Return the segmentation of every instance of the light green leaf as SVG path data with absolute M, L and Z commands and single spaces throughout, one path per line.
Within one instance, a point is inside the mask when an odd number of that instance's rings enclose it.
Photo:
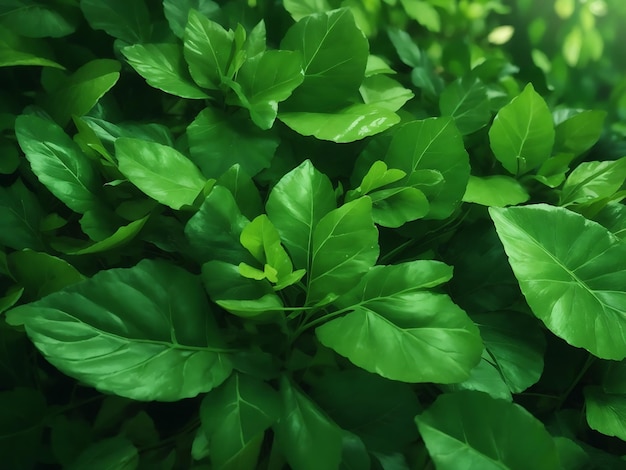
M 461 202 L 469 177 L 469 158 L 459 132 L 451 118 L 432 118 L 424 120 L 410 122 L 399 127 L 394 134 L 384 160 L 389 167 L 401 169 L 407 173 L 406 179 L 397 183 L 398 186 L 412 186 L 422 191 L 426 196 L 430 204 L 428 218 L 443 219 L 449 216 Z M 434 170 L 443 176 L 443 181 L 434 185 L 430 184 L 433 180 L 431 172 L 425 174 L 422 170 Z
M 109 35 L 131 44 L 145 42 L 149 39 L 152 29 L 152 24 L 149 12 L 144 0 L 80 0 L 80 7 L 91 28 L 97 30 L 103 30 Z
M 223 77 L 227 72 L 231 57 L 234 39 L 234 31 L 226 30 L 220 25 L 195 10 L 191 10 L 184 34 L 184 56 L 189 68 L 190 73 L 196 83 L 203 88 L 212 89 L 218 89 Z
M 378 74 L 364 79 L 359 89 L 362 98 L 365 103 L 374 105 L 394 111 L 398 110 L 408 101 L 414 97 L 414 93 L 410 90 L 404 87 L 397 81 L 384 75 Z
M 425 27 L 430 31 L 435 32 L 439 32 L 441 28 L 441 20 L 438 12 L 428 1 L 416 0 L 401 0 L 402 5 L 410 18 L 414 19 Z
M 187 128 L 187 134 L 189 141 L 189 150 L 191 158 L 207 177 L 217 178 L 234 165 L 239 164 L 242 170 L 251 176 L 255 176 L 263 169 L 269 167 L 280 140 L 271 133 L 262 131 L 251 122 L 247 112 L 243 111 L 227 114 L 218 109 L 208 107 L 203 110 Z
M 318 13 L 322 13 L 330 10 L 331 8 L 326 0 L 283 0 L 283 5 L 295 21 L 298 21 L 306 16 Z
M 465 193 L 463 197 L 464 202 L 476 203 L 484 206 L 503 207 L 510 205 L 516 205 L 527 201 L 531 197 L 523 186 L 515 179 L 511 177 L 503 175 L 499 175 L 480 177 L 470 175 Z
M 59 199 L 76 212 L 83 213 L 100 204 L 99 197 L 101 182 L 92 161 L 82 154 L 77 145 L 64 132 L 58 125 L 34 115 L 20 115 L 16 121 L 16 134 L 18 141 L 39 181 L 43 184 Z
M 620 360 L 626 357 L 626 309 L 624 305 L 626 278 L 626 268 L 623 262 L 626 257 L 626 247 L 602 226 L 566 209 L 540 204 L 539 205 L 501 209 L 489 208 L 490 213 L 521 289 L 534 314 L 555 334 L 574 346 L 584 348 L 600 358 Z
M 55 61 L 50 50 L 43 41 L 21 37 L 4 27 L 0 25 L 0 67 L 25 66 L 36 66 L 51 67 L 61 69 L 65 68 Z
M 463 462 L 465 467 L 486 470 L 526 470 L 530 468 L 538 470 L 560 470 L 559 458 L 554 441 L 541 422 L 519 405 L 495 399 L 481 392 L 465 391 L 440 395 L 430 408 L 416 418 L 417 425 L 431 457 L 439 470 L 457 470 L 459 462 Z
M 626 179 L 626 156 L 620 159 L 613 161 L 605 161 L 583 162 L 574 169 L 567 178 L 563 186 L 560 200 L 560 204 L 565 206 L 580 203 L 590 202 L 598 199 L 610 197 L 620 189 Z
M 86 448 L 71 465 L 67 466 L 67 470 L 79 470 L 87 468 L 98 469 L 133 470 L 138 468 L 139 460 L 139 454 L 137 448 L 126 438 L 120 436 L 100 441 Z
M 17 179 L 11 186 L 5 187 L 0 186 L 0 244 L 18 250 L 26 248 L 38 249 L 43 247 L 39 227 L 44 214 L 36 196 L 26 188 L 21 179 Z
M 378 232 L 373 223 L 371 214 L 372 206 L 371 199 L 364 197 L 345 204 L 339 208 L 331 211 L 323 217 L 315 227 L 313 234 L 311 255 L 311 263 L 307 281 L 307 305 L 313 305 L 327 298 L 329 294 L 341 295 L 356 285 L 364 273 L 374 265 L 379 255 L 378 238 Z
M 336 207 L 335 195 L 331 182 L 327 176 L 315 169 L 308 159 L 299 166 L 282 177 L 270 192 L 266 206 L 267 213 L 271 221 L 279 232 L 282 242 L 288 250 L 295 267 L 310 272 L 313 249 L 313 233 L 320 220 Z
M 144 260 L 132 268 L 101 271 L 89 280 L 67 287 L 36 302 L 18 307 L 6 313 L 10 324 L 23 324 L 30 338 L 47 360 L 64 373 L 103 392 L 112 393 L 137 400 L 175 401 L 209 391 L 227 378 L 231 371 L 230 361 L 224 351 L 222 336 L 211 314 L 211 310 L 198 277 L 163 261 Z
M 179 38 L 183 38 L 185 27 L 188 21 L 189 13 L 192 9 L 209 18 L 218 13 L 221 10 L 218 4 L 211 0 L 163 0 L 163 7 L 165 16 L 173 33 Z
M 334 423 L 306 396 L 295 388 L 287 379 L 282 377 L 280 390 L 282 402 L 280 418 L 274 429 L 277 444 L 291 467 L 298 470 L 339 469 L 342 446 L 342 430 Z
M 364 176 L 360 185 L 357 189 L 363 195 L 367 194 L 372 191 L 400 180 L 407 175 L 404 171 L 396 169 L 388 169 L 387 165 L 382 161 L 378 160 L 373 163 L 365 176 Z
M 607 112 L 599 110 L 586 110 L 575 114 L 562 121 L 557 123 L 555 131 L 555 150 L 561 152 L 568 153 L 572 153 L 576 156 L 582 154 L 593 146 L 598 140 L 602 133 Z
M 394 74 L 396 73 L 387 63 L 382 57 L 375 55 L 369 54 L 365 73 L 365 77 L 369 77 L 381 74 Z
M 63 126 L 67 125 L 73 116 L 81 116 L 88 113 L 98 102 L 118 81 L 121 67 L 119 62 L 111 59 L 96 59 L 85 64 L 68 77 L 57 87 L 45 96 L 42 101 L 42 105 L 57 123 Z
M 230 168 L 218 179 L 216 184 L 229 190 L 242 212 L 247 218 L 252 219 L 258 215 L 263 211 L 262 203 L 258 188 L 248 174 L 242 169 L 240 164 L 235 164 Z
M 482 128 L 488 124 L 491 118 L 491 113 L 488 95 L 486 86 L 477 78 L 469 78 L 465 77 L 456 80 L 447 86 L 441 94 L 439 100 L 439 107 L 442 115 L 453 117 L 456 125 L 460 132 L 464 135 L 470 134 Z
M 380 106 L 368 104 L 355 104 L 345 108 L 326 113 L 320 112 L 281 112 L 279 118 L 282 122 L 295 131 L 305 136 L 314 136 L 319 139 L 342 143 L 353 142 L 382 132 L 400 122 L 400 117 L 392 111 Z
M 281 43 L 281 49 L 298 51 L 302 53 L 305 77 L 303 82 L 294 92 L 288 102 L 289 108 L 298 111 L 325 111 L 343 106 L 357 93 L 363 79 L 369 53 L 368 41 L 356 24 L 349 9 L 340 9 L 310 15 L 302 18 L 287 31 Z
M 498 112 L 489 131 L 490 144 L 495 156 L 502 164 L 506 170 L 515 175 L 524 174 L 538 167 L 550 157 L 555 139 L 555 131 L 552 116 L 545 101 L 534 89 L 532 84 L 528 84 L 520 94 Z
M 15 33 L 28 38 L 39 38 L 52 37 L 57 38 L 69 35 L 75 31 L 80 17 L 77 10 L 70 8 L 63 8 L 58 3 L 54 6 L 26 0 L 10 0 L 5 2 L 0 7 L 0 23 L 16 32 Z
M 182 48 L 175 44 L 137 44 L 132 46 L 125 47 L 122 52 L 134 69 L 152 86 L 173 95 L 191 99 L 204 99 L 208 97 L 192 80 L 183 57 Z
M 601 387 L 595 386 L 589 386 L 584 388 L 586 417 L 589 427 L 605 435 L 617 437 L 626 442 L 626 394 L 608 393 L 604 392 Z
M 265 431 L 277 421 L 280 413 L 280 400 L 277 392 L 265 383 L 244 374 L 234 374 L 226 382 L 203 399 L 200 411 L 202 428 L 208 439 L 211 461 L 216 469 L 256 469 L 262 439 Z
M 207 181 L 196 166 L 185 156 L 173 148 L 163 145 L 138 139 L 122 137 L 115 141 L 115 152 L 119 165 L 119 171 L 144 193 L 157 201 L 174 209 L 179 209 L 186 205 L 192 205 L 204 187 Z
M 375 223 L 385 227 L 397 228 L 403 225 L 407 222 L 419 219 L 425 217 L 429 211 L 429 203 L 423 192 L 418 189 L 411 187 L 400 187 L 396 188 L 376 191 L 370 194 L 372 201 L 372 215 Z

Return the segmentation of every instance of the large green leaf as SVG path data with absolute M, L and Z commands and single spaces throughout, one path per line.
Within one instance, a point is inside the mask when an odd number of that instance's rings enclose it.
M 541 204 L 532 206 L 498 209 L 490 208 L 490 213 L 521 289 L 534 314 L 555 334 L 574 346 L 584 348 L 600 358 L 620 360 L 626 357 L 626 309 L 624 305 L 626 278 L 626 267 L 623 262 L 626 257 L 626 246 L 600 225 L 566 209 Z
M 8 187 L 0 187 L 0 244 L 18 250 L 25 248 L 37 249 L 42 247 L 41 233 L 39 227 L 44 213 L 35 195 L 27 189 L 19 178 L 14 184 Z
M 175 44 L 137 44 L 123 49 L 123 53 L 133 68 L 152 86 L 168 93 L 185 98 L 196 99 L 204 99 L 208 96 L 193 82 L 183 56 L 182 48 Z
M 207 181 L 198 168 L 185 156 L 173 148 L 153 142 L 123 137 L 115 140 L 115 150 L 120 172 L 142 191 L 153 199 L 174 209 L 178 209 L 186 205 L 192 205 L 204 187 Z
M 34 173 L 45 186 L 59 199 L 76 212 L 83 213 L 100 204 L 99 197 L 101 182 L 92 162 L 82 153 L 77 145 L 64 132 L 58 125 L 34 115 L 22 115 L 17 118 L 15 131 L 18 141 L 28 160 Z
M 433 293 L 426 290 L 450 279 L 452 269 L 442 263 L 431 261 L 417 261 L 398 265 L 380 266 L 371 269 L 354 289 L 337 301 L 338 305 L 352 312 L 340 318 L 332 320 L 316 329 L 316 335 L 324 345 L 347 357 L 358 366 L 389 379 L 410 382 L 454 383 L 467 379 L 471 370 L 479 361 L 483 347 L 478 330 L 468 316 L 445 295 Z
M 442 219 L 448 217 L 459 204 L 464 194 L 469 177 L 469 159 L 460 134 L 451 118 L 432 118 L 424 120 L 410 122 L 399 127 L 394 134 L 384 160 L 390 168 L 396 168 L 407 172 L 407 177 L 396 184 L 400 186 L 412 186 L 422 191 L 430 202 L 429 218 Z M 437 171 L 443 176 L 443 181 L 433 186 L 429 183 L 428 174 L 422 170 Z
M 589 386 L 584 389 L 586 418 L 588 423 L 591 428 L 603 434 L 620 438 L 621 440 L 626 441 L 626 393 L 606 393 L 600 386 Z
M 58 37 L 66 36 L 74 32 L 77 26 L 79 17 L 78 10 L 70 8 L 63 8 L 59 4 L 53 5 L 38 2 L 34 2 L 27 0 L 9 0 L 4 2 L 0 7 L 0 23 L 11 29 L 20 35 L 31 38 Z
M 226 382 L 203 399 L 200 412 L 202 428 L 209 442 L 209 455 L 215 469 L 252 470 L 257 468 L 257 461 L 264 432 L 277 421 L 280 411 L 280 400 L 277 392 L 265 383 L 244 374 L 234 374 Z
M 42 41 L 21 37 L 5 27 L 0 25 L 0 67 L 19 66 L 41 66 L 62 69 L 65 68 L 55 61 L 51 51 Z
M 367 39 L 357 26 L 349 9 L 340 9 L 307 16 L 301 19 L 287 31 L 281 43 L 281 48 L 302 52 L 305 77 L 303 82 L 294 92 L 288 102 L 290 108 L 297 111 L 324 111 L 338 108 L 345 104 L 357 94 L 365 72 L 369 50 Z
M 60 126 L 66 126 L 73 116 L 81 116 L 89 112 L 98 102 L 118 81 L 120 74 L 120 64 L 117 60 L 105 59 L 96 59 L 85 64 L 64 80 L 42 99 L 42 105 Z
M 552 117 L 547 105 L 543 99 L 534 89 L 532 84 L 528 84 L 520 95 L 515 98 L 498 112 L 490 129 L 489 134 L 490 144 L 495 156 L 502 164 L 506 170 L 515 175 L 526 173 L 538 167 L 550 157 L 555 137 L 555 132 Z
M 313 232 L 310 269 L 308 273 L 307 284 L 307 303 L 312 305 L 322 301 L 328 300 L 329 296 L 341 295 L 356 285 L 364 274 L 374 265 L 379 255 L 378 232 L 374 225 L 371 213 L 372 205 L 371 200 L 367 197 L 363 197 L 331 211 L 320 219 Z
M 400 117 L 392 111 L 382 106 L 369 104 L 356 104 L 331 112 L 285 112 L 280 114 L 279 118 L 282 122 L 295 131 L 305 136 L 314 136 L 319 139 L 342 143 L 353 142 L 382 132 L 400 122 Z
M 442 115 L 453 117 L 456 125 L 460 132 L 464 135 L 469 134 L 478 130 L 487 125 L 491 117 L 490 105 L 486 86 L 477 78 L 460 78 L 447 86 L 441 94 L 439 100 L 439 107 Z
M 219 12 L 219 5 L 211 0 L 163 0 L 163 7 L 165 16 L 173 33 L 179 38 L 183 38 L 185 29 L 188 19 L 190 10 L 193 9 L 205 16 L 210 18 L 213 15 Z
M 267 213 L 274 226 L 278 229 L 283 243 L 289 252 L 295 267 L 301 269 L 306 269 L 309 273 L 313 249 L 313 231 L 322 218 L 336 207 L 335 194 L 331 183 L 327 176 L 315 169 L 310 161 L 306 160 L 299 166 L 282 177 L 270 192 L 266 206 Z
M 531 197 L 524 187 L 514 178 L 504 175 L 499 175 L 480 177 L 470 175 L 465 193 L 462 201 L 475 203 L 486 206 L 501 207 L 512 205 L 516 205 L 527 201 Z
M 102 391 L 138 400 L 153 400 L 172 401 L 194 396 L 210 390 L 230 376 L 231 366 L 205 294 L 198 277 L 170 264 L 160 261 L 144 260 L 132 268 L 101 271 L 89 280 L 73 285 L 33 303 L 21 306 L 7 312 L 7 320 L 13 324 L 23 324 L 30 338 L 45 357 L 61 371 Z
M 149 11 L 144 0 L 80 0 L 80 7 L 91 27 L 96 30 L 103 30 L 109 35 L 131 44 L 145 42 L 148 40 L 152 29 L 152 25 Z
M 282 404 L 279 422 L 274 427 L 276 442 L 290 465 L 294 470 L 307 470 L 334 469 L 338 468 L 341 459 L 342 441 L 342 430 L 324 414 L 308 397 L 298 390 L 283 376 L 280 389 Z
M 538 470 L 556 470 L 560 468 L 558 455 L 554 441 L 541 422 L 520 406 L 503 400 L 494 399 L 481 392 L 465 391 L 440 395 L 430 408 L 416 418 L 417 425 L 431 457 L 439 470 L 458 470 L 460 461 L 464 463 L 462 468 L 488 470 L 526 470 L 530 468 Z
M 583 203 L 603 198 L 609 198 L 621 188 L 626 178 L 626 157 L 614 161 L 588 162 L 583 162 L 574 169 L 567 178 L 563 186 L 560 201 L 562 205 L 569 205 L 577 203 Z
M 279 143 L 278 139 L 271 133 L 262 131 L 250 121 L 248 114 L 242 110 L 238 112 L 228 114 L 216 108 L 206 107 L 187 128 L 187 134 L 189 142 L 189 150 L 191 158 L 207 177 L 217 178 L 237 163 L 249 176 L 255 176 L 263 169 L 269 167 Z

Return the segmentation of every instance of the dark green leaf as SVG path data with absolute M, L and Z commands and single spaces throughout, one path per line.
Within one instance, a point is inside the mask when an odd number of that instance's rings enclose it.
M 421 52 L 409 34 L 404 31 L 397 29 L 389 29 L 388 33 L 391 41 L 399 57 L 403 63 L 411 67 L 419 67 L 422 63 L 422 56 Z
M 199 279 L 178 267 L 162 262 L 144 260 L 133 268 L 102 271 L 89 280 L 70 286 L 39 301 L 13 309 L 6 314 L 12 324 L 24 324 L 28 335 L 45 357 L 61 371 L 100 390 L 139 400 L 154 400 L 171 401 L 189 397 L 211 390 L 230 375 L 231 369 L 228 357 L 224 352 L 223 343 Z
M 0 8 L 0 23 L 16 32 L 19 35 L 31 38 L 37 38 L 52 37 L 56 38 L 66 36 L 74 32 L 77 25 L 78 16 L 73 9 L 65 8 L 60 8 L 60 5 L 46 5 L 45 3 L 33 2 L 26 0 L 10 0 L 5 2 Z
M 209 18 L 219 12 L 219 5 L 211 0 L 163 0 L 164 14 L 168 21 L 171 30 L 178 38 L 183 38 L 184 32 L 188 19 L 190 10 L 195 10 Z
M 469 134 L 478 130 L 487 125 L 491 117 L 491 114 L 486 86 L 478 78 L 462 78 L 455 81 L 446 87 L 440 96 L 439 105 L 442 115 L 453 117 L 456 125 L 460 132 L 464 135 Z
M 109 35 L 131 44 L 145 42 L 148 40 L 152 30 L 151 21 L 148 8 L 143 0 L 80 0 L 80 7 L 87 20 L 92 28 L 98 30 L 103 30 Z
M 218 180 L 216 184 L 221 186 L 229 190 L 233 196 L 238 206 L 241 210 L 243 215 L 250 219 L 252 219 L 258 215 L 263 211 L 262 203 L 259 191 L 250 177 L 241 167 L 238 163 L 229 168 Z
M 108 470 L 133 470 L 138 468 L 139 458 L 139 454 L 137 448 L 127 439 L 119 436 L 100 441 L 86 448 L 71 465 L 65 467 L 69 470 L 81 470 L 86 468 Z
M 6 188 L 0 186 L 0 244 L 19 250 L 26 248 L 37 249 L 43 247 L 39 227 L 44 214 L 35 195 L 26 188 L 19 178 L 14 184 Z
M 21 37 L 4 27 L 0 25 L 0 67 L 23 66 L 39 66 L 63 69 L 65 68 L 55 61 L 51 51 L 45 44 L 40 41 Z
M 588 423 L 591 428 L 605 435 L 617 437 L 626 442 L 626 393 L 605 393 L 600 386 L 589 386 L 584 389 L 586 417 Z
M 510 389 L 504 381 L 499 371 L 490 361 L 488 354 L 483 351 L 483 355 L 480 361 L 470 372 L 469 378 L 461 382 L 455 384 L 443 385 L 441 389 L 445 392 L 451 392 L 465 390 L 484 392 L 494 398 L 508 401 L 512 401 L 512 397 Z
M 602 134 L 604 122 L 606 117 L 606 112 L 598 110 L 594 111 L 589 110 L 580 112 L 556 124 L 555 147 L 557 151 L 579 155 L 591 148 L 598 140 Z

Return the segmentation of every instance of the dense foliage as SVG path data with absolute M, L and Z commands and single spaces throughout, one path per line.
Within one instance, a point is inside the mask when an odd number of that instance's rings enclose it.
M 626 79 L 623 55 L 625 9 L 618 0 L 517 0 L 230 0 L 0 0 L 0 316 L 0 453 L 3 468 L 308 470 L 355 469 L 622 469 L 626 464 L 626 206 Z

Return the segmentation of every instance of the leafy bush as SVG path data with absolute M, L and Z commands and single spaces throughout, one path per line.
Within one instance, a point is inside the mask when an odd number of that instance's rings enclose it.
M 531 15 L 534 2 L 423 0 L 291 0 L 277 1 L 143 0 L 11 0 L 0 4 L 0 67 L 4 86 L 0 103 L 0 289 L 0 341 L 0 448 L 6 468 L 382 469 L 463 468 L 552 469 L 623 468 L 626 451 L 626 225 L 623 105 L 606 97 L 594 107 L 597 87 L 578 95 L 576 68 L 599 58 L 596 49 L 554 50 Z M 619 51 L 613 37 L 581 20 L 606 50 Z M 602 78 L 613 85 L 612 64 L 604 63 Z M 559 1 L 556 12 L 561 15 L 570 3 Z

